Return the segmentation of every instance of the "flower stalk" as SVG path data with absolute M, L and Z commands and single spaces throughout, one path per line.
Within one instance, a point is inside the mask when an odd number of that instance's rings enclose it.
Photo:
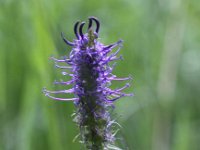
M 98 40 L 100 26 L 100 22 L 94 17 L 89 17 L 87 32 L 83 33 L 85 22 L 76 22 L 74 26 L 74 31 L 76 38 L 72 43 L 64 37 L 63 33 L 61 33 L 62 38 L 64 42 L 68 45 L 72 47 L 69 57 L 63 57 L 63 59 L 57 59 L 53 57 L 52 58 L 55 62 L 57 68 L 68 70 L 66 72 L 62 72 L 63 75 L 67 75 L 71 77 L 71 80 L 65 81 L 55 82 L 55 84 L 68 85 L 72 85 L 73 87 L 67 90 L 54 91 L 50 91 L 45 89 L 43 91 L 45 95 L 55 100 L 68 101 L 73 101 L 77 109 L 75 115 L 74 120 L 77 124 L 80 130 L 80 139 L 87 149 L 92 150 L 96 150 L 117 149 L 114 145 L 115 139 L 115 132 L 113 129 L 113 124 L 118 124 L 113 120 L 111 119 L 110 110 L 114 108 L 113 102 L 124 96 L 131 96 L 134 94 L 128 94 L 121 92 L 130 86 L 129 84 L 117 89 L 113 90 L 109 88 L 112 81 L 121 81 L 130 80 L 130 77 L 124 78 L 118 78 L 116 75 L 112 74 L 115 64 L 111 65 L 109 63 L 113 61 L 123 59 L 117 56 L 121 48 L 122 40 L 120 40 L 117 42 L 106 46 Z M 53 96 L 60 94 L 67 94 L 71 93 L 76 96 L 72 98 L 58 98 L 58 96 Z M 111 53 L 114 48 L 117 48 L 115 52 Z M 65 66 L 60 66 L 59 63 L 65 64 Z M 95 29 L 94 28 L 94 23 L 96 24 Z

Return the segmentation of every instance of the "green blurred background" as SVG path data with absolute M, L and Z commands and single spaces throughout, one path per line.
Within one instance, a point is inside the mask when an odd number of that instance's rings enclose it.
M 120 52 L 124 57 L 124 61 L 120 61 L 114 72 L 120 76 L 133 75 L 132 87 L 126 92 L 134 92 L 135 96 L 132 98 L 123 98 L 115 103 L 116 104 L 115 115 L 118 121 L 122 126 L 121 130 L 117 136 L 121 139 L 119 144 L 123 149 L 138 150 L 200 150 L 200 30 L 200 0 L 194 0 L 95 0 L 4 0 L 0 0 L 0 118 L 0 150 L 80 150 L 80 143 L 71 141 L 78 134 L 78 130 L 72 119 L 71 115 L 74 111 L 74 106 L 72 102 L 61 102 L 50 100 L 41 93 L 43 87 L 50 89 L 57 88 L 51 83 L 56 79 L 61 78 L 59 70 L 55 69 L 53 63 L 49 59 L 50 55 L 59 56 L 66 55 L 70 52 L 70 48 L 64 44 L 60 37 L 60 32 L 64 31 L 67 38 L 74 39 L 73 28 L 74 23 L 78 20 L 87 20 L 87 16 L 96 16 L 101 22 L 100 37 L 100 41 L 106 44 L 112 43 L 120 39 L 124 39 L 124 46 Z M 123 85 L 123 83 L 118 84 L 114 84 L 113 87 Z

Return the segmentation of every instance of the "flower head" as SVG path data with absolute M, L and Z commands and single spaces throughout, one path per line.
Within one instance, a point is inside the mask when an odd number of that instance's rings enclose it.
M 83 28 L 86 22 L 76 22 L 74 26 L 74 32 L 77 38 L 71 42 L 66 39 L 62 32 L 61 35 L 63 39 L 66 44 L 72 47 L 69 57 L 65 57 L 62 59 L 57 59 L 53 57 L 52 58 L 55 62 L 57 67 L 61 69 L 66 69 L 67 71 L 62 73 L 71 77 L 71 80 L 65 81 L 55 82 L 55 84 L 69 85 L 73 85 L 73 88 L 66 90 L 55 91 L 51 91 L 44 89 L 45 95 L 55 100 L 73 101 L 77 109 L 74 119 L 80 129 L 80 136 L 82 141 L 88 149 L 108 149 L 109 144 L 113 144 L 115 140 L 115 134 L 112 130 L 112 125 L 116 123 L 115 121 L 111 120 L 109 109 L 113 107 L 113 102 L 122 97 L 127 96 L 132 96 L 132 94 L 128 94 L 121 92 L 126 88 L 130 86 L 127 82 L 122 88 L 113 89 L 109 88 L 112 81 L 119 81 L 130 80 L 131 77 L 122 78 L 118 78 L 116 75 L 112 74 L 115 64 L 110 65 L 109 63 L 116 60 L 122 59 L 122 57 L 117 55 L 121 49 L 122 41 L 121 39 L 115 43 L 108 45 L 103 44 L 98 40 L 100 25 L 99 21 L 94 17 L 89 17 L 89 21 L 87 31 L 87 33 L 83 33 Z M 62 94 L 66 93 L 72 93 L 76 96 L 72 98 L 60 98 L 52 95 Z M 93 23 L 97 24 L 95 30 L 93 28 Z M 58 65 L 58 63 L 63 63 L 66 65 L 62 66 Z M 111 53 L 114 48 L 117 48 L 115 52 Z

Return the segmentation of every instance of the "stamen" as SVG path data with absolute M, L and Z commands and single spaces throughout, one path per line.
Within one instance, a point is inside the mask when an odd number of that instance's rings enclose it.
M 121 78 L 116 78 L 110 77 L 107 79 L 112 80 L 119 81 L 123 81 L 133 79 L 131 77 Z
M 121 47 L 119 47 L 116 52 L 112 53 L 109 57 L 112 57 L 117 55 L 121 49 Z
M 69 62 L 71 60 L 69 59 L 65 59 L 67 58 L 61 59 L 56 59 L 56 58 L 52 56 L 52 57 L 49 58 L 57 62 Z
M 116 97 L 120 95 L 123 96 L 133 96 L 132 92 L 131 94 L 129 94 L 123 93 L 119 91 L 108 89 L 110 88 L 105 88 L 106 93 L 111 95 L 112 96 Z
M 120 57 L 114 56 L 108 56 L 110 57 L 100 59 L 99 61 L 98 59 L 98 63 L 101 63 L 99 64 L 104 65 L 110 62 L 110 61 L 119 60 L 123 60 L 123 58 L 121 55 Z
M 114 48 L 123 42 L 124 41 L 120 39 L 120 40 L 115 43 L 111 44 L 107 46 L 103 47 L 103 50 L 113 49 Z
M 74 89 L 73 88 L 68 90 L 64 90 L 56 91 L 52 91 L 46 90 L 44 87 L 43 91 L 46 95 L 46 93 L 56 94 L 69 93 L 73 93 L 74 91 Z
M 45 93 L 45 97 L 46 96 L 54 100 L 65 101 L 75 101 L 80 99 L 78 98 L 60 98 L 49 95 L 49 93 Z
M 69 66 L 61 66 L 56 63 L 55 62 L 55 67 L 62 69 L 71 69 L 73 67 Z
M 121 54 L 119 57 L 113 56 L 115 57 L 110 58 L 110 61 L 117 60 L 123 60 L 123 56 Z
M 71 74 L 67 72 L 63 71 L 60 73 L 64 76 L 68 75 L 69 76 L 74 77 L 76 75 L 72 74 Z
M 109 144 L 105 147 L 108 149 L 113 150 L 123 150 L 113 145 Z
M 114 120 L 110 121 L 107 126 L 108 127 L 109 127 L 114 124 L 118 125 L 121 129 L 122 127 L 122 126 Z
M 121 98 L 122 97 L 124 96 L 118 96 L 118 97 L 111 99 L 107 99 L 107 102 L 113 102 Z
M 115 69 L 117 63 L 115 61 L 112 65 L 111 67 L 110 65 L 107 71 L 109 74 Z
M 115 91 L 121 91 L 131 86 L 130 85 L 128 82 L 126 85 L 121 88 L 115 89 Z
M 121 98 L 122 97 L 129 96 L 127 97 L 134 96 L 134 94 L 133 93 L 129 94 L 122 93 L 121 95 L 112 99 L 107 99 L 108 102 L 113 102 Z
M 69 85 L 75 82 L 75 80 L 71 80 L 66 82 L 62 81 L 54 81 L 54 84 L 60 84 L 65 85 Z

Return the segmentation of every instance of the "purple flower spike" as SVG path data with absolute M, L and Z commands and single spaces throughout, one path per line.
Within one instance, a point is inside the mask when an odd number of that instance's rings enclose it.
M 114 89 L 110 89 L 109 87 L 113 81 L 123 81 L 130 80 L 132 77 L 120 78 L 116 76 L 117 75 L 112 74 L 115 64 L 109 65 L 111 61 L 122 59 L 122 57 L 117 55 L 121 48 L 122 44 L 122 40 L 120 40 L 115 43 L 108 45 L 104 45 L 98 41 L 98 34 L 100 27 L 100 22 L 94 17 L 89 17 L 89 22 L 87 32 L 88 33 L 84 33 L 83 30 L 85 22 L 80 23 L 79 21 L 75 23 L 74 28 L 74 32 L 77 39 L 76 39 L 71 42 L 64 38 L 63 33 L 61 34 L 63 39 L 66 44 L 72 47 L 69 57 L 65 57 L 62 59 L 57 59 L 51 56 L 51 59 L 55 61 L 55 66 L 60 69 L 61 69 L 64 76 L 68 75 L 72 79 L 68 81 L 55 81 L 55 84 L 66 85 L 72 85 L 72 88 L 67 90 L 54 91 L 50 91 L 45 89 L 43 91 L 45 95 L 55 100 L 68 101 L 73 101 L 77 109 L 74 120 L 77 124 L 80 129 L 80 138 L 81 142 L 85 144 L 86 148 L 92 150 L 111 149 L 118 149 L 114 146 L 115 136 L 116 132 L 113 130 L 113 126 L 117 124 L 110 116 L 110 110 L 114 108 L 113 106 L 113 102 L 124 96 L 133 96 L 133 94 L 128 94 L 121 92 L 130 86 L 129 82 L 120 88 Z M 74 94 L 76 97 L 68 98 L 60 98 L 56 95 L 60 94 Z M 92 29 L 94 22 L 95 24 L 95 30 Z M 113 53 L 112 52 L 113 49 L 117 48 L 118 47 Z

